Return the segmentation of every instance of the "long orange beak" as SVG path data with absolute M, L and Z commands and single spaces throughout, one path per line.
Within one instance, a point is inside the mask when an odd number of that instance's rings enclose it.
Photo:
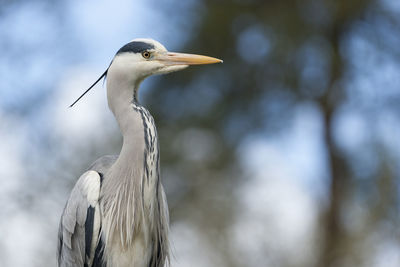
M 219 59 L 207 56 L 192 54 L 178 53 L 172 52 L 168 52 L 164 54 L 160 54 L 156 55 L 154 59 L 164 63 L 164 64 L 169 65 L 198 65 L 207 64 L 222 63 L 223 61 Z

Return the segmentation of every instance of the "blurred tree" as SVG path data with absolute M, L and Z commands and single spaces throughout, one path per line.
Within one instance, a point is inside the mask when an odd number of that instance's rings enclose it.
M 353 160 L 358 157 L 356 150 L 351 159 L 340 147 L 335 136 L 335 125 L 339 111 L 350 101 L 361 102 L 349 95 L 353 89 L 350 82 L 355 76 L 348 50 L 357 26 L 376 35 L 388 29 L 384 26 L 370 29 L 375 17 L 387 16 L 379 2 L 367 0 L 347 1 L 288 0 L 284 1 L 203 1 L 199 11 L 202 17 L 183 50 L 204 52 L 224 59 L 224 64 L 200 72 L 192 71 L 160 78 L 157 87 L 167 86 L 173 90 L 159 90 L 146 99 L 159 122 L 163 151 L 164 166 L 172 166 L 178 173 L 168 178 L 177 180 L 172 184 L 185 184 L 186 191 L 173 202 L 172 211 L 174 220 L 182 220 L 178 213 L 192 209 L 193 223 L 206 227 L 212 245 L 227 257 L 226 266 L 238 266 L 230 260 L 235 252 L 226 244 L 230 233 L 226 230 L 235 215 L 237 204 L 233 193 L 236 187 L 247 182 L 238 167 L 235 150 L 244 139 L 257 132 L 269 135 L 285 130 L 290 123 L 295 105 L 309 100 L 318 105 L 323 119 L 323 132 L 329 177 L 327 205 L 322 207 L 319 254 L 315 254 L 317 266 L 350 266 L 367 264 L 368 260 L 363 260 L 369 250 L 359 250 L 360 246 L 376 231 L 377 223 L 368 227 L 373 217 L 379 224 L 386 220 L 391 205 L 398 206 L 398 190 L 389 190 L 398 186 L 390 167 L 384 158 L 379 160 L 380 170 L 371 174 L 369 179 L 362 180 L 351 170 L 369 163 L 362 160 Z M 175 144 L 181 144 L 182 136 L 167 133 L 179 133 L 189 128 L 195 128 L 197 132 L 207 133 L 213 147 L 212 162 L 208 156 L 199 161 L 190 161 L 190 157 L 180 145 L 177 150 Z M 362 235 L 356 235 L 347 229 L 346 216 L 353 220 L 348 207 L 360 205 L 367 209 L 375 202 L 375 208 L 361 221 Z M 380 194 L 388 198 L 370 197 L 368 191 L 359 190 L 368 183 Z M 386 53 L 397 55 L 395 46 L 387 48 Z M 399 26 L 399 19 L 386 18 L 393 25 Z M 379 47 L 381 40 L 368 40 Z M 194 148 L 190 153 L 202 146 L 193 144 Z M 187 142 L 202 142 L 195 138 Z M 170 198 L 174 198 L 176 192 L 172 191 Z M 391 223 L 398 223 L 398 216 Z M 199 219 L 198 211 L 204 215 Z

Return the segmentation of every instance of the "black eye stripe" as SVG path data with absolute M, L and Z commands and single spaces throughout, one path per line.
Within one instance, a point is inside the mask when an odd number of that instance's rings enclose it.
M 151 50 L 155 48 L 154 45 L 150 44 L 151 43 L 134 41 L 125 45 L 121 48 L 120 48 L 116 54 L 118 55 L 118 54 L 126 52 L 137 53 L 141 53 L 147 50 Z

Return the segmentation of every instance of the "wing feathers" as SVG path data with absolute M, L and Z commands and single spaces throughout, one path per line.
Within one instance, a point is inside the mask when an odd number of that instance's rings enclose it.
M 87 171 L 80 177 L 72 191 L 63 213 L 60 224 L 59 235 L 58 261 L 60 267 L 69 266 L 90 266 L 93 259 L 94 253 L 91 253 L 98 241 L 99 236 L 100 220 L 98 200 L 100 192 L 101 180 L 100 175 L 94 171 Z
M 85 251 L 86 256 L 90 258 L 91 251 L 91 247 L 93 235 L 93 228 L 94 220 L 95 208 L 91 206 L 88 207 L 85 225 L 85 242 L 86 246 Z

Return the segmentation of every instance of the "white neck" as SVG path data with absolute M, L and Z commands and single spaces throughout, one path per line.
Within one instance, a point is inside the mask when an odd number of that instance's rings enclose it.
M 105 245 L 110 247 L 112 243 L 117 242 L 125 249 L 134 246 L 134 242 L 144 242 L 139 246 L 147 248 L 151 246 L 154 253 L 163 259 L 168 256 L 168 213 L 159 176 L 159 155 L 157 135 L 153 119 L 146 109 L 137 102 L 137 94 L 140 83 L 146 77 L 143 73 L 138 71 L 138 65 L 132 65 L 134 61 L 129 61 L 129 56 L 120 57 L 116 56 L 108 71 L 107 80 L 107 92 L 108 104 L 118 123 L 123 137 L 123 145 L 119 157 L 106 174 L 102 187 L 102 200 L 101 205 L 104 218 L 102 231 L 105 235 Z M 141 232 L 143 236 L 134 240 L 134 234 Z M 144 259 L 147 267 L 150 258 Z M 107 252 L 106 257 L 112 260 Z M 149 222 L 150 218 L 154 221 Z
M 107 92 L 108 104 L 118 123 L 123 137 L 123 145 L 119 157 L 106 174 L 103 186 L 103 210 L 105 213 L 105 218 L 106 246 L 115 240 L 116 236 L 124 238 L 120 241 L 122 246 L 129 246 L 133 239 L 133 232 L 138 226 L 142 212 L 142 199 L 143 173 L 144 151 L 145 151 L 143 122 L 141 115 L 135 108 L 139 106 L 135 98 L 141 80 L 136 79 L 134 73 L 129 73 L 125 72 L 119 68 L 119 64 L 112 64 L 108 70 L 107 83 Z

